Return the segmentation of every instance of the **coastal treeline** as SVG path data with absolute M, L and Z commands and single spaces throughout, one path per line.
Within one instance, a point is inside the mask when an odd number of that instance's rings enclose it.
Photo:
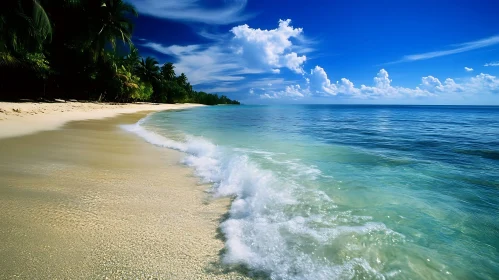
M 0 6 L 0 99 L 51 99 L 55 98 L 123 102 L 147 101 L 172 103 L 181 102 L 188 102 L 212 105 L 219 104 L 240 104 L 226 97 L 194 90 L 184 72 L 177 76 L 173 63 L 159 64 L 155 58 L 141 56 L 132 41 L 133 19 L 139 15 L 132 5 L 122 0 L 4 0 Z

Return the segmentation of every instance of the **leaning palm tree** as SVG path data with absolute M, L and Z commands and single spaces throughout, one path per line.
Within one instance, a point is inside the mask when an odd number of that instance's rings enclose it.
M 0 52 L 7 52 L 14 55 L 24 53 L 28 51 L 39 51 L 44 41 L 48 39 L 52 33 L 51 23 L 45 10 L 37 0 L 6 0 L 2 5 L 0 12 Z
M 3 0 L 1 4 L 0 13 L 0 73 L 2 73 L 0 80 L 0 92 L 9 93 L 8 95 L 3 95 L 3 98 L 18 98 L 20 97 L 16 80 L 21 76 L 30 88 L 21 93 L 23 97 L 32 97 L 32 93 L 43 88 L 43 94 L 45 94 L 45 83 L 49 70 L 45 56 L 41 53 L 43 44 L 50 39 L 52 32 L 52 25 L 45 10 L 38 0 Z
M 96 10 L 92 20 L 94 38 L 91 42 L 91 47 L 93 50 L 96 57 L 102 55 L 106 45 L 110 45 L 113 50 L 116 49 L 117 42 L 122 42 L 126 45 L 133 46 L 131 38 L 133 29 L 133 23 L 131 17 L 132 16 L 136 17 L 138 14 L 134 6 L 121 0 L 103 0 L 100 6 Z

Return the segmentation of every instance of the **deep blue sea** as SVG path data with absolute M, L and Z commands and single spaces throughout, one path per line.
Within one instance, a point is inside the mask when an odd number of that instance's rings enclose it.
M 169 111 L 152 114 L 135 125 L 126 127 L 152 144 L 185 152 L 184 164 L 192 166 L 202 183 L 210 183 L 213 196 L 230 196 L 234 198 L 228 217 L 220 226 L 226 238 L 226 251 L 222 258 L 226 265 L 239 265 L 274 279 L 499 279 L 499 107 L 469 106 L 393 106 L 315 105 L 255 106 L 243 105 L 204 107 L 181 111 Z

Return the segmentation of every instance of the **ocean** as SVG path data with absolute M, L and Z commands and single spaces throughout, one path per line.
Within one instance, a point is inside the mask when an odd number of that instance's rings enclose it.
M 234 197 L 228 215 L 219 227 L 225 236 L 225 250 L 221 260 L 228 266 L 243 266 L 252 273 L 274 279 L 499 279 L 499 107 L 477 106 L 290 105 L 274 106 L 243 105 L 204 107 L 180 111 L 168 111 L 151 114 L 134 125 L 123 127 L 139 135 L 152 144 L 185 152 L 182 163 L 192 167 L 202 183 L 209 183 L 211 195 Z

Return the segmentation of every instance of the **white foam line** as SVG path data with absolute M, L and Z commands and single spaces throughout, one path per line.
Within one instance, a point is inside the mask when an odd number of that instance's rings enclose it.
M 213 183 L 213 192 L 215 196 L 233 196 L 234 200 L 229 211 L 229 218 L 219 225 L 226 238 L 226 251 L 222 260 L 227 264 L 243 264 L 252 269 L 267 272 L 272 279 L 324 279 L 353 278 L 359 266 L 368 275 L 380 278 L 385 277 L 371 267 L 367 261 L 361 258 L 346 260 L 339 265 L 329 260 L 319 260 L 309 253 L 305 253 L 292 244 L 298 240 L 305 238 L 314 240 L 319 246 L 326 246 L 340 236 L 381 234 L 392 236 L 393 232 L 383 224 L 370 221 L 370 217 L 360 217 L 346 213 L 328 213 L 335 208 L 334 202 L 323 192 L 304 188 L 290 180 L 284 181 L 269 170 L 264 170 L 250 160 L 247 154 L 239 154 L 215 145 L 204 138 L 188 136 L 185 142 L 174 141 L 156 133 L 145 129 L 141 125 L 148 119 L 144 119 L 133 125 L 122 126 L 125 130 L 135 133 L 152 144 L 185 152 L 187 156 L 182 160 L 187 166 L 192 166 L 203 181 Z M 303 194 L 311 194 L 315 203 L 322 204 L 332 210 L 305 216 L 285 209 L 300 208 Z M 347 218 L 349 226 L 339 226 Z M 321 227 L 314 226 L 318 223 L 328 227 Z

